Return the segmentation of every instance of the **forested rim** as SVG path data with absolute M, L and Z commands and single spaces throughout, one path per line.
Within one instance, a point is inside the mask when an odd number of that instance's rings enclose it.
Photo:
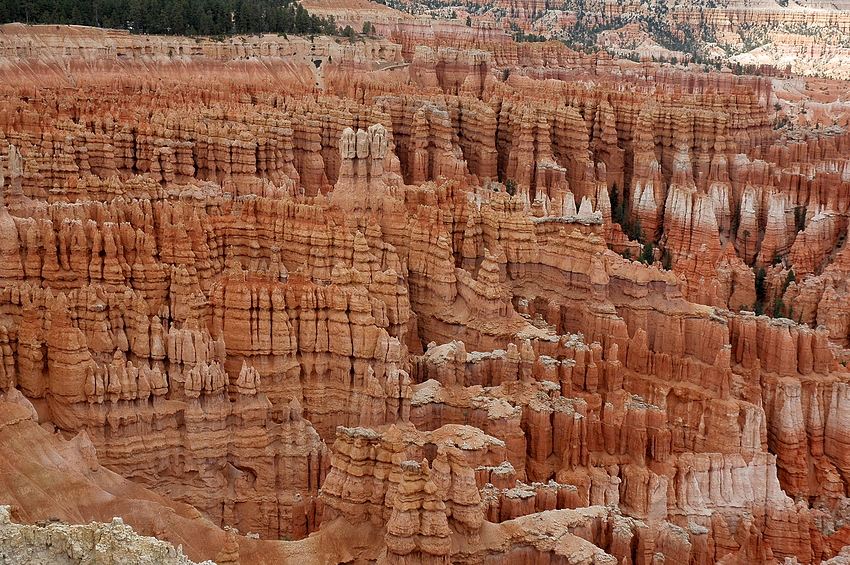
M 0 0 L 0 23 L 19 22 L 33 24 L 70 24 L 129 30 L 135 33 L 183 35 L 221 35 L 239 33 L 340 34 L 332 18 L 327 19 L 313 15 L 294 0 Z

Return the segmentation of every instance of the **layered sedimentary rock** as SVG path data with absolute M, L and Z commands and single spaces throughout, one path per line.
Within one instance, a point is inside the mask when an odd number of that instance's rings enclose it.
M 110 39 L 128 51 L 79 51 L 64 75 L 56 75 L 57 40 L 48 29 L 4 30 L 21 52 L 7 60 L 0 103 L 3 202 L 0 211 L 0 380 L 4 471 L 0 503 L 18 506 L 21 520 L 107 521 L 114 507 L 139 533 L 184 540 L 190 558 L 247 563 L 320 554 L 326 562 L 449 563 L 817 563 L 838 556 L 848 538 L 843 522 L 850 458 L 847 291 L 846 215 L 850 200 L 849 136 L 834 129 L 789 143 L 771 126 L 771 82 L 722 72 L 687 75 L 650 62 L 621 64 L 604 55 L 580 55 L 561 46 L 493 41 L 469 51 L 465 36 L 414 18 L 403 41 L 272 40 L 208 46 L 180 61 L 193 81 L 183 81 L 159 50 L 184 40 L 158 40 L 136 51 L 133 36 L 77 29 L 68 42 Z M 180 519 L 150 518 L 127 502 L 143 499 L 174 509 Z M 46 483 L 34 495 L 24 486 L 30 475 Z M 502 72 L 505 61 L 538 67 Z M 21 455 L 43 443 L 34 464 Z

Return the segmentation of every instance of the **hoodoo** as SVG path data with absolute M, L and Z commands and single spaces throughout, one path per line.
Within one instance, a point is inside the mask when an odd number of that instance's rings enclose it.
M 135 33 L 81 25 L 0 25 L 0 560 L 9 563 L 138 563 L 458 565 L 773 565 L 850 563 L 850 348 L 850 140 L 846 77 L 850 23 L 845 10 L 815 3 L 704 6 L 582 3 L 503 0 L 447 5 L 306 0 L 266 6 L 260 29 L 244 28 L 250 2 L 236 2 L 227 29 L 217 29 L 219 0 L 211 0 L 203 18 L 174 19 L 175 30 L 158 30 L 156 16 L 128 23 Z M 113 22 L 106 6 L 93 23 Z

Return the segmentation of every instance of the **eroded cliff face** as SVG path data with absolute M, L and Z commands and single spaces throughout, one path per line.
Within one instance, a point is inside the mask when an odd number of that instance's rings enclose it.
M 772 82 L 728 73 L 697 73 L 578 54 L 553 44 L 460 45 L 259 38 L 180 55 L 181 39 L 135 38 L 87 28 L 62 37 L 54 29 L 9 27 L 3 40 L 25 50 L 4 62 L 0 109 L 3 203 L 0 212 L 0 449 L 6 458 L 0 497 L 23 520 L 109 521 L 118 513 L 140 533 L 183 544 L 190 558 L 228 563 L 506 563 L 813 563 L 846 557 L 850 434 L 850 377 L 845 369 L 850 312 L 846 297 L 850 138 L 836 127 L 790 144 L 771 127 Z M 150 500 L 137 512 L 123 500 Z M 751 312 L 764 307 L 778 319 Z
M 368 22 L 368 29 L 401 45 L 405 59 L 410 59 L 418 45 L 459 49 L 488 49 L 500 64 L 514 64 L 537 47 L 513 44 L 511 35 L 519 41 L 557 40 L 581 51 L 602 49 L 617 57 L 639 61 L 664 61 L 734 68 L 771 76 L 805 76 L 844 80 L 850 78 L 850 3 L 845 1 L 801 0 L 790 4 L 785 0 L 720 0 L 656 1 L 621 0 L 615 3 L 603 0 L 569 0 L 556 4 L 542 0 L 470 0 L 461 4 L 439 3 L 411 0 L 391 2 L 391 6 L 366 0 L 303 0 L 310 12 L 333 18 L 343 26 L 348 25 L 358 32 Z

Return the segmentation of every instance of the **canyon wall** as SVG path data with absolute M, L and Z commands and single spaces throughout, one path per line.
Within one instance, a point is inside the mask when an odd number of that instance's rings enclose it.
M 184 544 L 189 558 L 227 563 L 300 562 L 306 554 L 329 562 L 432 563 L 817 563 L 840 556 L 849 534 L 843 520 L 850 469 L 847 271 L 850 137 L 833 127 L 790 141 L 772 126 L 773 83 L 766 78 L 698 72 L 574 52 L 553 43 L 486 42 L 471 50 L 465 35 L 446 33 L 453 41 L 250 38 L 216 44 L 176 38 L 142 38 L 103 30 L 4 26 L 0 115 L 3 202 L 0 208 L 0 431 L 5 465 L 0 499 L 21 520 L 108 521 L 120 513 L 137 532 Z M 152 500 L 143 513 L 126 501 Z

